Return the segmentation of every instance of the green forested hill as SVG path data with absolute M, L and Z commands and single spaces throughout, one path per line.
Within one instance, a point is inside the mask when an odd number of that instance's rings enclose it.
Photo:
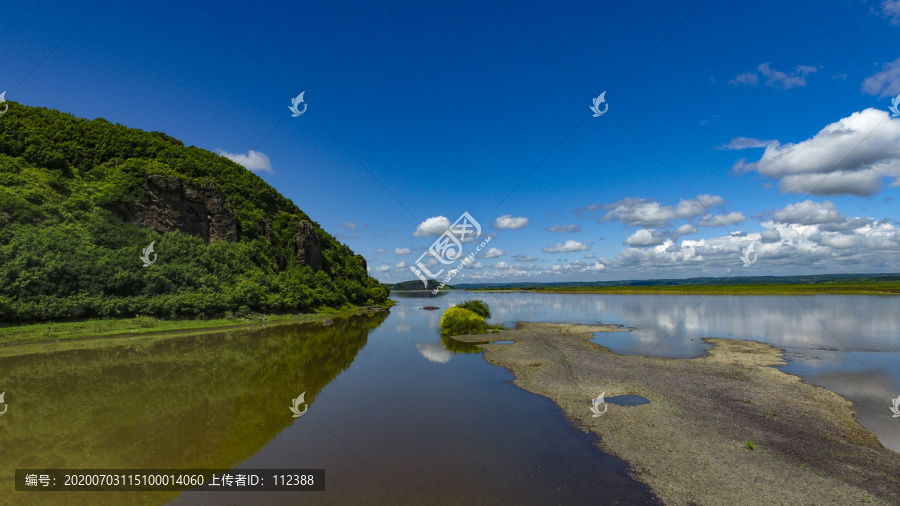
M 131 316 L 139 314 L 173 317 L 218 315 L 230 311 L 293 312 L 386 300 L 387 289 L 368 275 L 365 260 L 332 237 L 288 199 L 247 169 L 221 156 L 183 143 L 162 133 L 137 130 L 100 119 L 89 121 L 56 111 L 6 102 L 11 107 L 0 119 L 0 322 L 21 322 L 104 316 Z M 139 257 L 152 241 L 156 261 L 147 268 Z

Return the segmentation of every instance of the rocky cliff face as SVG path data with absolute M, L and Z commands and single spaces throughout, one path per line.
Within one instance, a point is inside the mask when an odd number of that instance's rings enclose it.
M 117 212 L 125 222 L 152 228 L 161 233 L 177 230 L 200 237 L 207 241 L 220 240 L 236 241 L 237 237 L 236 222 L 229 202 L 218 188 L 210 182 L 192 183 L 177 177 L 167 177 L 160 175 L 149 175 L 141 186 L 147 191 L 148 200 L 136 202 Z
M 315 270 L 321 270 L 323 266 L 323 257 L 320 242 L 313 226 L 311 222 L 302 222 L 294 236 L 295 255 L 301 265 L 309 265 Z
M 235 241 L 237 237 L 236 221 L 229 202 L 218 188 L 210 182 L 192 183 L 178 177 L 167 177 L 160 175 L 149 175 L 142 185 L 147 193 L 147 198 L 117 211 L 123 221 L 145 227 L 152 228 L 161 233 L 177 230 L 202 238 L 207 241 L 222 240 Z M 321 270 L 324 265 L 322 250 L 315 228 L 311 222 L 305 221 L 298 226 L 291 247 L 300 265 L 309 265 L 315 270 Z M 259 225 L 259 232 L 270 244 L 273 239 L 272 219 L 264 218 Z M 280 267 L 285 268 L 284 261 L 279 261 Z

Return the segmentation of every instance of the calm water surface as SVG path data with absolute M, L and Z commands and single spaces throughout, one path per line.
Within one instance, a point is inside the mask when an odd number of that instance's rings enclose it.
M 11 479 L 0 480 L 1 504 L 386 504 L 522 504 L 647 504 L 653 501 L 646 487 L 628 477 L 626 464 L 595 449 L 593 437 L 573 430 L 554 403 L 511 385 L 512 374 L 489 364 L 470 348 L 441 339 L 436 327 L 444 308 L 468 298 L 482 298 L 492 306 L 494 323 L 513 325 L 515 321 L 617 323 L 636 328 L 632 332 L 600 333 L 594 340 L 616 352 L 685 358 L 703 355 L 702 336 L 753 339 L 786 348 L 790 364 L 782 369 L 847 396 L 860 410 L 860 419 L 886 446 L 900 452 L 900 418 L 890 418 L 889 401 L 900 394 L 900 298 L 857 296 L 779 297 L 721 296 L 584 295 L 451 292 L 433 299 L 400 297 L 391 312 L 338 321 L 333 326 L 306 325 L 158 339 L 106 340 L 0 349 L 0 391 L 5 390 L 9 411 L 0 420 L 0 473 L 11 477 L 14 468 L 325 468 L 327 491 L 298 493 L 93 493 L 28 495 L 12 491 Z M 300 419 L 291 417 L 290 401 L 304 391 L 309 410 Z M 439 306 L 439 311 L 422 310 L 425 305 Z

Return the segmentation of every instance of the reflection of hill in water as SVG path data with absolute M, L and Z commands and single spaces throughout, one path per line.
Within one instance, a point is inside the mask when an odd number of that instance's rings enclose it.
M 389 294 L 394 297 L 407 298 L 428 298 L 441 297 L 447 295 L 447 291 L 443 289 L 434 294 L 429 290 L 419 290 L 397 291 L 393 291 Z
M 368 334 L 389 315 L 385 312 L 338 320 L 330 327 L 310 324 L 181 337 L 100 348 L 24 355 L 0 359 L 0 381 L 10 409 L 0 422 L 0 468 L 10 472 L 17 468 L 231 468 L 255 453 L 294 421 L 289 410 L 291 400 L 306 390 L 305 399 L 311 409 L 320 390 L 351 364 L 366 342 Z M 29 495 L 27 499 L 43 504 L 142 504 L 167 502 L 179 493 L 86 493 L 70 494 L 49 492 Z M 14 491 L 11 478 L 0 485 L 0 503 L 22 504 L 25 499 Z

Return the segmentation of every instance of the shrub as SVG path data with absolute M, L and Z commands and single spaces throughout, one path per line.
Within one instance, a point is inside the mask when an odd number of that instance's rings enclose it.
M 457 306 L 448 309 L 442 316 L 440 323 L 443 334 L 450 335 L 457 335 L 477 333 L 484 333 L 487 326 L 484 318 L 478 314 L 465 308 Z
M 465 301 L 457 305 L 456 307 L 460 307 L 471 311 L 481 316 L 486 319 L 491 317 L 491 312 L 488 305 L 484 301 L 475 299 L 477 300 L 471 300 Z

